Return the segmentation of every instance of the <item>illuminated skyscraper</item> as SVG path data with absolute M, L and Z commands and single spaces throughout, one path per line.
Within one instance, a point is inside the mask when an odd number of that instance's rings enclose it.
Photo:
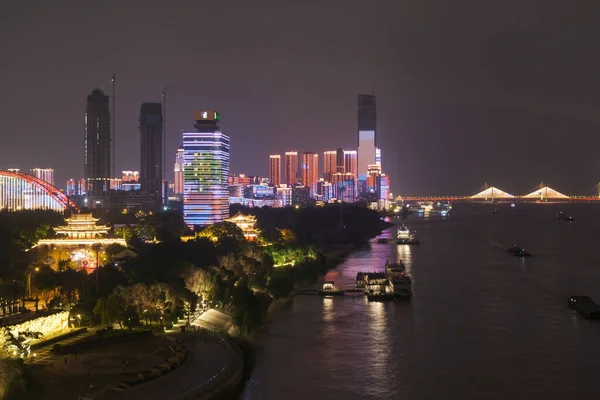
M 355 150 L 351 150 L 349 151 L 344 151 L 344 172 L 347 173 L 351 173 L 355 175 L 356 176 L 358 171 L 357 156 L 357 151 Z
M 32 175 L 52 185 L 54 185 L 54 170 L 51 168 L 34 168 L 30 170 L 30 175 Z
M 229 163 L 230 155 L 230 138 L 221 132 L 219 126 L 219 114 L 215 111 L 196 111 L 194 115 L 196 132 L 183 132 L 184 166 L 183 170 L 184 176 L 183 206 L 184 220 L 189 227 L 205 226 L 220 222 L 229 217 L 228 188 Z
M 286 183 L 289 185 L 294 185 L 298 183 L 298 155 L 297 151 L 289 151 L 285 153 L 285 171 Z
M 87 96 L 87 100 L 84 125 L 85 132 L 84 137 L 84 176 L 87 186 L 86 192 L 91 199 L 94 205 L 102 203 L 108 193 L 109 189 L 111 174 L 111 131 L 110 127 L 111 119 L 111 115 L 109 109 L 109 96 L 105 95 L 103 91 L 99 89 L 94 89 L 91 94 Z
M 376 148 L 376 158 L 375 156 L 376 163 L 380 168 L 382 167 L 381 162 L 382 157 L 382 153 L 380 148 Z
M 337 172 L 337 150 L 331 151 L 324 151 L 324 167 L 323 176 L 326 182 L 331 182 L 332 177 L 332 173 L 333 174 Z
M 184 148 L 179 148 L 176 153 L 174 167 L 174 194 L 182 194 L 184 185 L 184 174 L 183 172 L 184 168 L 183 164 L 184 164 Z
M 122 171 L 122 181 L 125 182 L 138 182 L 140 178 L 139 175 L 139 171 Z
M 336 171 L 334 172 L 341 173 L 345 173 L 345 159 L 344 152 L 342 148 L 338 148 L 336 151 Z
M 141 190 L 149 194 L 157 196 L 161 196 L 162 190 L 162 156 L 163 116 L 161 103 L 142 103 L 140 110 L 140 115 L 139 122 L 141 151 L 140 154 L 140 186 Z
M 356 195 L 357 185 L 358 168 L 357 151 L 355 150 L 350 150 L 348 151 L 344 151 L 344 163 L 345 173 L 349 173 L 353 174 L 354 178 L 354 186 L 353 190 L 354 190 Z
M 356 179 L 354 174 L 348 173 L 343 174 L 341 173 L 333 174 L 332 182 L 333 196 L 339 200 L 350 203 L 354 202 L 356 197 L 355 186 Z
M 271 154 L 270 157 L 270 173 L 269 175 L 270 183 L 275 186 L 279 186 L 281 183 L 280 175 L 281 171 L 281 156 L 278 154 Z
M 358 109 L 357 116 L 358 138 L 358 188 L 360 193 L 366 190 L 366 183 L 368 170 L 368 166 L 376 163 L 376 99 L 374 95 L 367 95 L 363 94 L 358 96 Z
M 379 199 L 388 200 L 390 192 L 390 182 L 389 178 L 390 177 L 383 173 L 379 176 L 379 180 L 377 185 L 379 192 Z
M 366 184 L 366 189 L 368 193 L 374 193 L 379 195 L 379 189 L 378 184 L 380 179 L 381 173 L 381 168 L 376 164 L 372 164 L 368 166 L 368 174 Z
M 302 156 L 302 183 L 309 188 L 310 196 L 313 197 L 317 192 L 317 184 L 319 175 L 318 172 L 318 154 L 310 152 L 304 152 Z
M 74 196 L 79 194 L 77 185 L 78 187 L 77 181 L 71 178 L 66 183 L 65 194 L 68 196 Z

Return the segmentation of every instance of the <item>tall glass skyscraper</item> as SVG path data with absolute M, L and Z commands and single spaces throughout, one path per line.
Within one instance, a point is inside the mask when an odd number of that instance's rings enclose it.
M 163 122 L 162 103 L 142 103 L 140 110 L 140 117 L 139 122 L 141 151 L 140 156 L 141 165 L 139 182 L 142 191 L 155 196 L 160 196 L 162 191 L 162 148 Z
M 196 132 L 183 132 L 184 169 L 183 196 L 184 200 L 183 209 L 185 223 L 192 228 L 196 226 L 205 226 L 220 222 L 229 217 L 228 186 L 230 151 L 230 137 L 221 132 L 218 125 L 220 117 L 216 111 L 196 111 L 194 115 Z
M 84 170 L 87 187 L 86 192 L 91 199 L 93 206 L 99 205 L 106 199 L 109 189 L 111 174 L 111 133 L 110 129 L 111 117 L 109 110 L 109 96 L 105 95 L 103 91 L 99 89 L 94 89 L 91 94 L 87 96 L 85 119 L 84 150 Z
M 360 194 L 366 190 L 366 183 L 369 165 L 376 164 L 376 99 L 374 94 L 372 95 L 362 94 L 358 96 L 358 110 L 357 115 L 358 137 L 358 190 Z

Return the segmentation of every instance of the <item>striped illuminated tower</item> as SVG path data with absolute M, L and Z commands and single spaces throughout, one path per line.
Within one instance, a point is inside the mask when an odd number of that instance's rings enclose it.
M 318 154 L 311 152 L 304 152 L 302 155 L 302 184 L 309 188 L 310 192 L 310 196 L 313 197 L 317 192 L 318 172 Z
M 228 190 L 228 183 L 230 152 L 230 142 L 229 137 L 221 132 L 219 126 L 219 114 L 215 111 L 196 111 L 194 115 L 196 132 L 183 132 L 183 146 L 182 144 L 184 154 L 183 177 L 184 219 L 186 224 L 191 227 L 200 226 L 205 226 L 220 222 L 229 217 Z
M 285 171 L 286 183 L 289 185 L 294 185 L 298 183 L 298 155 L 297 151 L 286 151 L 285 154 Z

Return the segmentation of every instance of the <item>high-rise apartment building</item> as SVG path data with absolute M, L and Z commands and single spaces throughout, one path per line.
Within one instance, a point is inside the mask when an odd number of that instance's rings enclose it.
M 324 151 L 324 159 L 323 163 L 324 167 L 323 173 L 323 177 L 327 182 L 331 182 L 332 175 L 337 172 L 337 150 L 330 151 Z
M 139 171 L 122 171 L 122 181 L 125 182 L 139 182 L 140 177 L 139 176 Z
M 84 118 L 84 177 L 87 185 L 86 192 L 92 201 L 87 204 L 99 205 L 106 200 L 109 189 L 111 174 L 111 131 L 110 127 L 111 119 L 111 115 L 109 109 L 109 96 L 99 89 L 94 89 L 91 94 L 87 96 L 86 110 Z
M 345 173 L 345 160 L 344 151 L 341 147 L 336 150 L 336 173 Z
M 71 178 L 72 179 L 67 180 L 65 190 L 65 194 L 68 196 L 74 196 L 79 194 L 78 191 L 78 186 L 77 181 Z
M 297 151 L 289 151 L 285 153 L 285 171 L 286 183 L 289 185 L 294 185 L 298 183 L 298 155 Z
M 176 153 L 174 167 L 174 194 L 183 194 L 184 180 L 184 150 L 183 148 L 179 148 Z
M 358 109 L 357 116 L 358 138 L 358 176 L 357 174 L 359 194 L 366 190 L 366 183 L 369 165 L 376 164 L 376 99 L 374 95 L 367 95 L 363 94 L 358 96 Z
M 343 174 L 341 173 L 337 173 L 333 175 L 332 182 L 333 196 L 339 200 L 351 203 L 355 201 L 356 194 L 355 189 L 355 185 L 356 179 L 354 174 L 348 173 Z
M 196 132 L 183 132 L 184 165 L 184 201 L 183 208 L 184 220 L 189 227 L 212 225 L 229 217 L 228 183 L 230 152 L 230 142 L 229 137 L 221 132 L 218 125 L 220 118 L 216 111 L 195 111 L 194 115 Z
M 355 177 L 358 173 L 357 151 L 355 150 L 351 150 L 347 151 L 344 151 L 344 172 L 347 173 L 351 173 L 355 175 Z
M 32 175 L 52 185 L 54 185 L 54 170 L 51 168 L 34 168 L 30 170 L 30 175 Z
M 373 193 L 379 195 L 379 189 L 378 185 L 381 174 L 381 169 L 378 164 L 373 164 L 368 166 L 368 174 L 366 184 L 366 191 L 369 193 Z
M 140 110 L 139 126 L 141 151 L 140 154 L 140 187 L 142 191 L 155 196 L 161 196 L 162 192 L 162 150 L 163 124 L 162 103 L 142 103 Z
M 269 174 L 270 183 L 275 186 L 279 186 L 281 183 L 280 175 L 281 171 L 281 156 L 278 154 L 271 154 L 270 157 L 270 165 L 269 163 L 270 176 Z
M 310 196 L 313 197 L 317 192 L 317 183 L 319 178 L 318 169 L 318 154 L 311 152 L 304 152 L 302 155 L 302 183 L 309 188 Z

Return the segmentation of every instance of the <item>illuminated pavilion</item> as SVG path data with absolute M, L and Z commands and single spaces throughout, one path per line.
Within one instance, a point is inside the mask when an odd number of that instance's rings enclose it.
M 256 228 L 256 224 L 257 220 L 255 216 L 251 215 L 246 215 L 240 212 L 237 213 L 237 214 L 230 218 L 223 220 L 235 224 L 243 231 L 245 239 L 249 241 L 253 241 L 257 240 L 258 232 Z
M 76 268 L 90 271 L 96 268 L 97 264 L 101 264 L 100 260 L 105 258 L 105 248 L 112 244 L 116 244 L 127 247 L 125 239 L 121 238 L 108 238 L 106 236 L 111 226 L 97 224 L 99 219 L 93 217 L 92 214 L 73 214 L 72 217 L 65 220 L 67 225 L 55 227 L 53 229 L 59 237 L 48 239 L 42 239 L 34 246 L 43 258 L 44 263 L 56 268 L 58 261 L 65 259 L 69 259 L 75 264 Z

